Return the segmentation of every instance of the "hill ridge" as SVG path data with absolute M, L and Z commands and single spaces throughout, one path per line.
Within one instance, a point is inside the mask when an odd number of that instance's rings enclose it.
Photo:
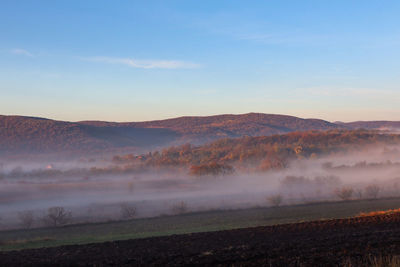
M 365 128 L 396 127 L 400 128 L 400 122 L 381 121 L 344 123 L 334 123 L 319 119 L 306 119 L 293 116 L 278 114 L 268 114 L 251 112 L 243 114 L 226 114 L 207 116 L 185 116 L 161 120 L 138 122 L 81 121 L 75 122 L 56 120 L 46 118 L 14 115 L 0 115 L 0 154 L 27 152 L 31 153 L 77 151 L 104 151 L 109 149 L 132 148 L 140 148 L 151 149 L 185 143 L 200 144 L 222 138 L 249 136 L 266 136 L 276 134 L 282 134 L 297 131 L 343 129 Z

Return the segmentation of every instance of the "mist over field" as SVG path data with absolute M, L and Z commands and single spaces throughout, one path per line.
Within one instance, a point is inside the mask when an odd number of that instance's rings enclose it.
M 290 161 L 287 167 L 279 170 L 260 171 L 247 168 L 236 168 L 235 172 L 223 175 L 192 175 L 187 168 L 151 168 L 138 172 L 116 173 L 100 173 L 95 171 L 103 166 L 112 170 L 117 164 L 110 159 L 99 158 L 90 160 L 31 162 L 10 162 L 4 160 L 1 164 L 0 193 L 1 229 L 20 228 L 20 214 L 31 210 L 35 219 L 33 227 L 45 226 L 43 220 L 49 207 L 64 207 L 72 215 L 69 223 L 98 222 L 127 219 L 124 215 L 124 206 L 134 210 L 134 218 L 159 216 L 201 211 L 300 204 L 321 201 L 336 201 L 340 200 L 399 196 L 400 170 L 400 146 L 391 146 L 369 146 L 362 150 L 312 158 L 295 159 Z M 341 190 L 352 190 L 350 196 L 340 195 Z M 375 191 L 371 193 L 367 188 L 375 185 Z

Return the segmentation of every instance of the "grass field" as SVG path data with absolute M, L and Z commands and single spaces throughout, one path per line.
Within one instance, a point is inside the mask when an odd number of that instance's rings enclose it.
M 55 228 L 43 228 L 24 230 L 0 231 L 0 251 L 74 244 L 80 244 L 149 237 L 222 230 L 298 222 L 305 221 L 356 216 L 362 212 L 368 212 L 380 210 L 395 209 L 400 208 L 400 198 L 387 198 L 372 200 L 358 200 L 342 202 L 323 202 L 289 206 L 235 210 L 221 210 L 160 217 L 113 222 L 72 225 Z

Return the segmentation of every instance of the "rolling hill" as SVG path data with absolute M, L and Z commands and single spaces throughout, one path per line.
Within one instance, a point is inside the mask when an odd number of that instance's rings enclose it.
M 287 133 L 296 131 L 319 130 L 329 130 L 341 128 L 366 128 L 371 127 L 376 128 L 377 123 L 334 123 L 317 119 L 304 119 L 291 116 L 255 113 L 250 113 L 239 115 L 222 115 L 198 117 L 182 117 L 163 120 L 140 122 L 122 122 L 87 121 L 75 122 L 59 121 L 42 118 L 18 116 L 0 116 L 0 154 L 33 153 L 84 151 L 89 152 L 131 148 L 140 148 L 150 149 L 189 142 L 196 144 L 200 144 L 217 139 L 246 136 L 264 136 Z
M 202 143 L 206 141 L 214 140 L 219 138 L 249 136 L 261 136 L 286 133 L 295 131 L 314 130 L 326 130 L 342 127 L 323 120 L 313 119 L 304 119 L 291 116 L 269 114 L 249 113 L 241 115 L 222 115 L 199 117 L 182 117 L 170 119 L 144 122 L 120 123 L 115 123 L 92 121 L 79 122 L 85 125 L 107 127 L 121 127 L 155 129 L 168 129 L 178 134 L 181 140 L 197 143 Z
M 71 152 L 80 151 L 93 152 L 126 147 L 136 147 L 160 145 L 174 141 L 178 136 L 175 132 L 167 129 L 157 128 L 143 128 L 123 126 L 98 126 L 81 123 L 58 121 L 40 118 L 15 116 L 0 116 L 0 154 L 12 153 L 10 154 L 21 153 Z

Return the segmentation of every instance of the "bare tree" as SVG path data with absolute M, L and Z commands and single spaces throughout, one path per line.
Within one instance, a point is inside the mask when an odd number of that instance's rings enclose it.
M 278 194 L 277 194 L 267 197 L 267 201 L 273 206 L 276 207 L 280 206 L 283 200 L 283 199 L 282 195 Z
M 172 206 L 172 210 L 174 214 L 182 214 L 187 212 L 188 211 L 188 207 L 186 203 L 187 202 L 181 201 L 177 203 Z
M 380 187 L 378 185 L 374 184 L 370 185 L 365 188 L 365 192 L 367 196 L 371 198 L 375 198 L 376 199 L 380 191 Z
M 44 221 L 46 225 L 55 227 L 67 224 L 71 219 L 72 215 L 71 212 L 65 210 L 65 208 L 61 207 L 51 207 L 47 210 L 47 214 L 44 216 L 43 221 Z
M 359 199 L 362 199 L 363 195 L 363 193 L 362 189 L 359 188 L 354 191 L 355 196 Z
M 127 203 L 121 203 L 120 205 L 121 215 L 122 219 L 133 219 L 135 217 L 136 213 L 136 207 Z
M 335 193 L 340 199 L 345 200 L 350 200 L 352 196 L 354 191 L 353 188 L 349 187 L 343 187 L 339 189 L 337 189 L 336 188 Z
M 26 210 L 28 211 L 23 211 L 18 213 L 18 217 L 20 221 L 21 226 L 26 229 L 27 229 L 31 228 L 34 222 L 34 215 L 32 211 Z

